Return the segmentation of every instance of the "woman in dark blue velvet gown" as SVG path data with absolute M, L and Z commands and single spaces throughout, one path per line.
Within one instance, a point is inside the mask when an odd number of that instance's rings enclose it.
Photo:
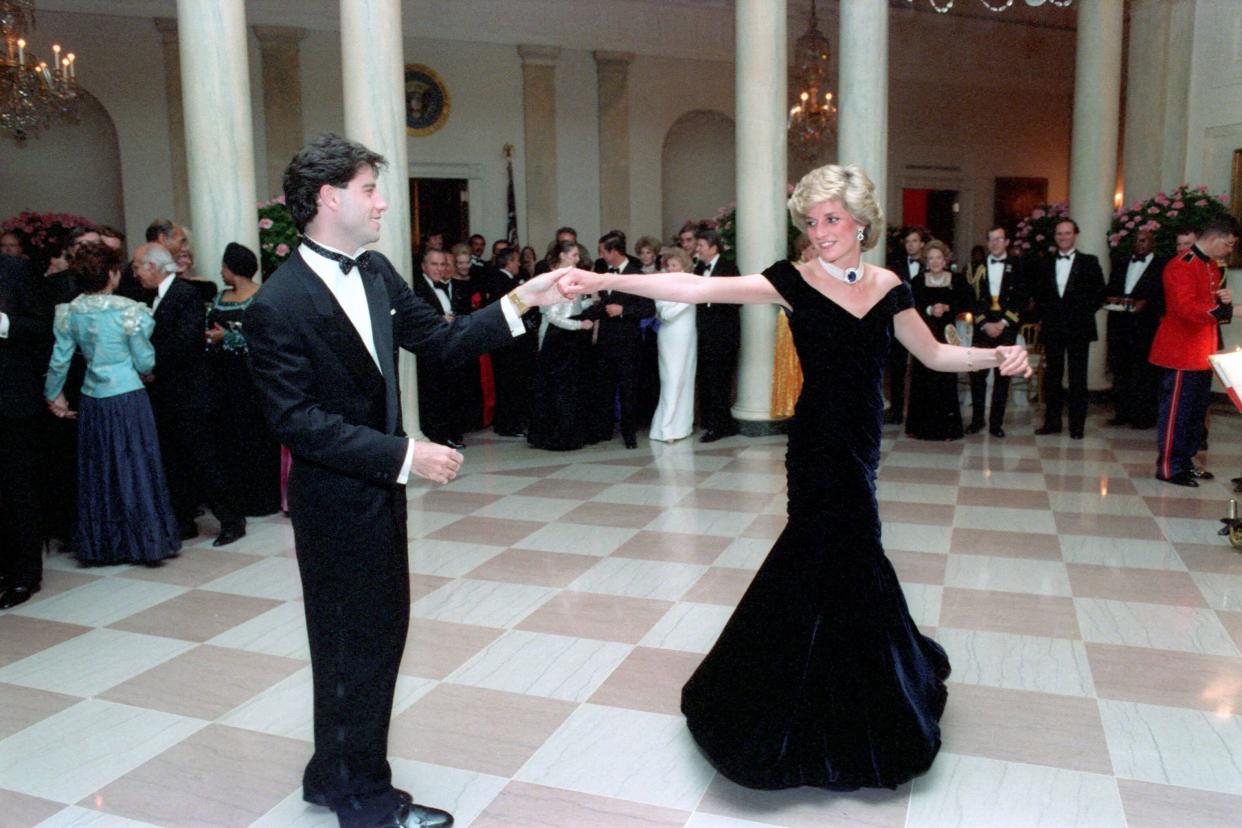
M 795 222 L 806 229 L 819 258 L 803 265 L 780 260 L 760 275 L 718 280 L 634 275 L 611 276 L 615 289 L 658 299 L 685 302 L 777 303 L 790 310 L 791 331 L 804 373 L 804 384 L 790 429 L 787 454 L 788 514 L 786 526 L 711 651 L 683 689 L 682 709 L 692 734 L 712 764 L 729 779 L 752 788 L 774 789 L 807 785 L 836 790 L 895 786 L 928 769 L 939 748 L 949 662 L 942 648 L 921 634 L 912 620 L 892 565 L 883 553 L 875 487 L 883 410 L 879 379 L 894 333 L 928 368 L 954 372 L 998 365 L 1006 375 L 1030 371 L 1022 348 L 968 349 L 936 342 L 914 310 L 910 289 L 892 272 L 860 262 L 861 253 L 883 237 L 883 213 L 875 202 L 873 185 L 859 168 L 830 165 L 808 173 L 788 202 Z M 597 288 L 598 277 L 575 269 L 562 278 L 562 289 L 580 293 Z

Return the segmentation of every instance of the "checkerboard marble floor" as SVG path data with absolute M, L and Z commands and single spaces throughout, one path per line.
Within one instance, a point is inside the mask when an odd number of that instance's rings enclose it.
M 1086 441 L 1033 437 L 1028 408 L 1011 414 L 1004 441 L 978 435 L 953 443 L 923 444 L 887 427 L 879 484 L 885 542 L 919 624 L 947 648 L 954 666 L 941 753 L 930 773 L 894 792 L 748 791 L 719 778 L 698 753 L 678 713 L 679 688 L 712 642 L 784 522 L 783 437 L 607 447 L 560 455 L 475 434 L 462 477 L 445 488 L 410 487 L 411 633 L 399 682 L 390 747 L 395 781 L 422 801 L 455 811 L 460 826 L 678 826 L 728 828 L 852 826 L 1235 826 L 1242 811 L 1242 557 L 1216 534 L 1229 497 L 1228 478 L 1242 473 L 1242 416 L 1215 410 L 1207 463 L 1219 479 L 1192 490 L 1152 480 L 1154 433 L 1107 428 L 1103 411 L 1092 414 Z M 0 615 L 0 825 L 330 826 L 332 814 L 301 802 L 299 774 L 312 749 L 310 671 L 290 525 L 276 517 L 253 521 L 245 541 L 221 550 L 201 539 L 163 568 L 78 569 L 65 555 L 49 557 L 43 591 L 27 604 Z

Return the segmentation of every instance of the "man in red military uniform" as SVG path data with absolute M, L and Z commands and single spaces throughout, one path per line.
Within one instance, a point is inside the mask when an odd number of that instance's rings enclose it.
M 1162 274 L 1167 311 L 1160 323 L 1150 353 L 1149 362 L 1164 369 L 1158 428 L 1158 453 L 1156 478 L 1176 485 L 1197 487 L 1197 479 L 1210 479 L 1210 473 L 1195 467 L 1191 459 L 1203 443 L 1205 418 L 1212 378 L 1208 357 L 1217 350 L 1218 325 L 1232 318 L 1232 292 L 1224 285 L 1218 260 L 1231 254 L 1239 236 L 1238 223 L 1231 217 L 1225 216 L 1205 224 L 1195 245 L 1188 251 L 1169 262 Z

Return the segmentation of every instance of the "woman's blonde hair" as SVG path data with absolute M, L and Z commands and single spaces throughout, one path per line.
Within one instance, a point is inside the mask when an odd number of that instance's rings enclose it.
M 873 183 L 858 165 L 841 166 L 829 164 L 810 171 L 797 184 L 787 203 L 793 223 L 801 230 L 805 231 L 807 213 L 813 206 L 829 201 L 839 201 L 864 231 L 864 237 L 859 244 L 864 252 L 874 248 L 884 236 L 885 225 L 884 214 L 875 198 L 875 188 Z
M 669 260 L 676 260 L 680 267 L 680 271 L 688 273 L 692 272 L 690 256 L 679 246 L 666 246 L 658 250 L 658 256 L 660 263 Z
M 927 251 L 932 250 L 937 250 L 942 253 L 945 260 L 945 268 L 948 269 L 953 259 L 953 253 L 948 244 L 938 239 L 933 239 L 925 245 L 922 256 L 926 259 Z
M 661 245 L 660 241 L 648 235 L 639 238 L 635 244 L 634 249 L 636 253 L 645 247 L 658 255 L 661 249 Z

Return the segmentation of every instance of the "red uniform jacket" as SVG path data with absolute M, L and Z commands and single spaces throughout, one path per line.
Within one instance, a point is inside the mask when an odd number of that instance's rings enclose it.
M 1166 312 L 1160 323 L 1150 352 L 1149 361 L 1154 365 L 1174 369 L 1201 371 L 1210 370 L 1207 357 L 1217 350 L 1217 320 L 1210 313 L 1219 303 L 1215 294 L 1221 284 L 1221 272 L 1218 265 L 1196 247 L 1170 261 L 1163 271 Z

